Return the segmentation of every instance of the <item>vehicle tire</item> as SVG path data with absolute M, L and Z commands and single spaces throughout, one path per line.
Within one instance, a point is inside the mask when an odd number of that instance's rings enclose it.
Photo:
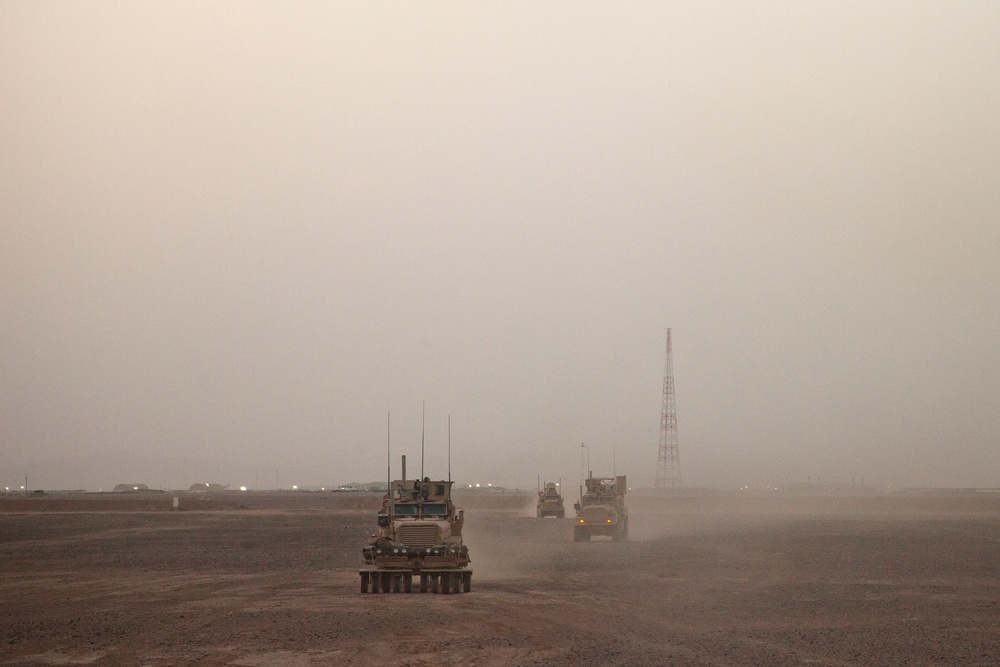
M 428 589 L 428 575 L 422 573 L 418 576 L 420 576 L 420 580 L 419 589 L 421 593 L 426 593 Z
M 369 587 L 369 572 L 363 572 L 360 574 L 361 582 L 361 593 L 364 594 L 368 593 Z
M 405 593 L 412 593 L 412 574 L 407 574 L 403 576 L 403 589 Z
M 451 578 L 450 573 L 441 573 L 441 581 L 440 590 L 442 594 L 449 594 L 451 591 Z
M 439 593 L 439 575 L 435 573 L 431 575 L 431 592 L 435 594 Z
M 467 572 L 463 574 L 463 591 L 468 594 L 471 590 L 471 586 L 472 572 Z
M 458 594 L 462 592 L 462 587 L 463 573 L 453 573 L 451 576 L 451 581 L 452 587 L 451 592 L 454 594 Z

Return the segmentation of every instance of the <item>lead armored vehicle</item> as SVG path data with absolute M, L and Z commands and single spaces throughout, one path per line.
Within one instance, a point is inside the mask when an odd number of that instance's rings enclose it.
M 628 540 L 628 512 L 625 503 L 625 495 L 627 490 L 626 475 L 609 478 L 597 478 L 591 477 L 585 481 L 585 490 L 581 487 L 581 498 L 574 506 L 576 513 L 576 522 L 574 526 L 574 542 L 590 541 L 592 536 L 610 536 L 615 543 Z
M 538 499 L 536 507 L 536 516 L 539 518 L 550 517 L 565 518 L 565 512 L 563 500 L 555 483 L 545 483 L 543 491 L 538 491 Z
M 378 527 L 369 544 L 363 547 L 362 552 L 366 566 L 360 570 L 361 592 L 412 592 L 414 577 L 419 577 L 420 592 L 449 593 L 470 592 L 472 572 L 468 567 L 470 561 L 468 548 L 462 542 L 463 510 L 455 507 L 451 497 L 453 481 L 433 481 L 426 477 L 422 480 L 397 480 L 392 482 L 378 515 Z

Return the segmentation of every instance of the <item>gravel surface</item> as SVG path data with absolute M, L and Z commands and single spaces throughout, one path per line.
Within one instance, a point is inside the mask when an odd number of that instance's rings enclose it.
M 726 496 L 676 498 L 630 495 L 630 542 L 572 543 L 572 519 L 534 519 L 534 495 L 484 494 L 461 498 L 474 574 L 471 594 L 359 594 L 360 549 L 373 529 L 379 496 L 366 494 L 183 494 L 0 496 L 0 665 L 121 665 L 346 666 L 673 665 L 995 665 L 1000 663 L 1000 498 L 769 498 Z

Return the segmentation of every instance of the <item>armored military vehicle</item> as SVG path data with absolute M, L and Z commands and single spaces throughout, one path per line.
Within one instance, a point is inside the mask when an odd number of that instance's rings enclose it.
M 545 483 L 543 491 L 538 491 L 538 499 L 536 507 L 536 516 L 539 518 L 550 517 L 565 518 L 565 512 L 563 500 L 556 483 Z
M 419 591 L 424 592 L 457 593 L 470 591 L 472 574 L 468 549 L 462 542 L 463 510 L 455 507 L 451 497 L 453 481 L 405 480 L 405 460 L 403 478 L 392 482 L 378 515 L 378 529 L 362 552 L 366 566 L 360 570 L 361 592 L 412 592 L 413 577 L 419 577 Z
M 585 490 L 581 487 L 581 498 L 574 506 L 576 513 L 576 522 L 574 526 L 574 542 L 589 541 L 592 536 L 610 536 L 614 542 L 626 541 L 628 537 L 628 515 L 625 498 L 627 488 L 626 475 L 609 478 L 596 478 L 592 476 L 585 481 Z

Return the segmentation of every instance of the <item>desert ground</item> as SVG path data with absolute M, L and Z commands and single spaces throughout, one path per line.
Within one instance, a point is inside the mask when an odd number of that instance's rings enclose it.
M 535 519 L 533 494 L 487 493 L 462 496 L 474 577 L 470 594 L 360 594 L 361 548 L 374 527 L 379 495 L 352 493 L 246 493 L 56 494 L 0 497 L 0 665 L 218 665 L 250 667 L 332 665 L 362 666 L 655 665 L 1000 665 L 1000 497 L 771 497 L 764 495 L 629 496 L 630 541 L 573 543 L 571 519 Z

